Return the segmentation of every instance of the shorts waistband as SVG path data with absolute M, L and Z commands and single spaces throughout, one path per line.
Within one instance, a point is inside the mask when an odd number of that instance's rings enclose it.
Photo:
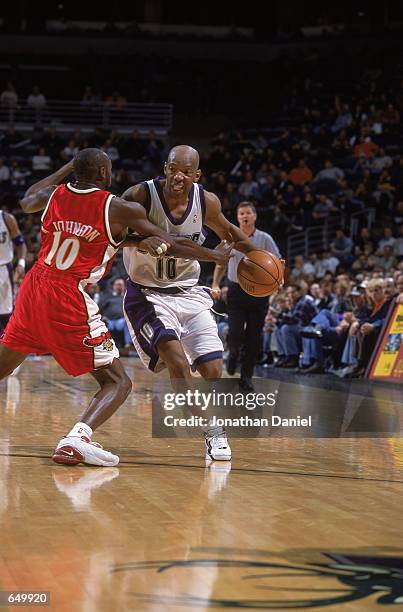
M 61 271 L 51 267 L 41 264 L 36 263 L 30 270 L 30 272 L 38 276 L 46 278 L 52 279 L 52 282 L 57 282 L 73 284 L 77 285 L 82 279 L 65 271 Z
M 128 282 L 130 282 L 140 289 L 144 289 L 148 290 L 167 295 L 177 295 L 182 294 L 195 286 L 183 287 L 180 286 L 176 287 L 159 287 L 145 286 L 138 283 L 134 283 L 134 282 L 129 280 Z

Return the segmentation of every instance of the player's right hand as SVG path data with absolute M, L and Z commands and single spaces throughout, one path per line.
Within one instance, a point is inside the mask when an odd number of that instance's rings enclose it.
M 162 257 L 171 246 L 158 237 L 153 236 L 143 239 L 137 244 L 137 248 L 142 251 L 145 251 L 155 257 Z
M 229 243 L 225 240 L 222 240 L 218 246 L 214 250 L 214 256 L 215 254 L 214 260 L 216 264 L 222 266 L 226 266 L 232 254 L 231 252 L 235 243 Z

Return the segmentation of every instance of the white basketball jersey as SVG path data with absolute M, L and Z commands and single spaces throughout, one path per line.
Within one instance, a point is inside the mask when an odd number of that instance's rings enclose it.
M 10 263 L 13 259 L 13 245 L 8 228 L 5 222 L 4 215 L 3 211 L 0 210 L 0 265 L 6 264 Z
M 196 285 L 198 281 L 200 272 L 200 266 L 199 261 L 170 257 L 157 258 L 133 248 L 123 248 L 123 258 L 126 269 L 131 279 L 138 284 L 149 287 L 161 287 L 166 288 L 179 286 L 188 287 Z M 200 244 L 204 243 L 203 225 L 205 213 L 205 205 L 203 187 L 194 182 L 190 194 L 187 208 L 181 219 L 177 220 L 172 216 L 164 198 L 162 187 L 158 179 L 154 179 L 144 183 L 149 192 L 150 198 L 150 205 L 148 215 L 150 221 L 174 237 L 181 237 L 188 238 Z

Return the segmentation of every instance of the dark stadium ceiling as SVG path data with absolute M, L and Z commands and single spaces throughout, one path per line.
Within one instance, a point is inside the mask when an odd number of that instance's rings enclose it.
M 20 0 L 14 3 L 9 2 L 3 3 L 0 9 L 0 16 L 4 21 L 4 30 L 10 24 L 16 24 L 24 19 L 28 30 L 37 27 L 47 19 L 83 20 L 88 21 L 134 21 L 139 22 L 150 21 L 168 24 L 222 25 L 253 26 L 259 29 L 267 27 L 267 29 L 316 25 L 320 22 L 354 24 L 361 22 L 374 23 L 384 23 L 390 20 L 403 21 L 403 3 L 399 0 L 381 0 L 371 7 L 369 1 L 340 0 L 336 3 L 311 0 L 303 2 L 299 0 L 252 0 L 246 4 L 233 1 L 204 0 L 199 2 L 186 2 L 182 0 L 136 0 L 129 2 L 119 0 L 109 3 L 94 2 L 90 0 L 86 2 L 75 0 L 42 0 L 38 3 L 34 3 L 29 0 Z

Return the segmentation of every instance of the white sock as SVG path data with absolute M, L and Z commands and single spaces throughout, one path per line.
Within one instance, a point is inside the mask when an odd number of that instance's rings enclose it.
M 208 426 L 208 427 L 205 431 L 206 434 L 211 437 L 212 436 L 216 436 L 225 433 L 224 427 L 215 425 L 214 427 L 212 424 L 213 420 L 210 420 Z
M 82 422 L 77 422 L 68 434 L 67 437 L 71 436 L 76 437 L 80 437 L 84 435 L 85 436 L 90 439 L 92 435 L 93 432 L 90 426 Z

